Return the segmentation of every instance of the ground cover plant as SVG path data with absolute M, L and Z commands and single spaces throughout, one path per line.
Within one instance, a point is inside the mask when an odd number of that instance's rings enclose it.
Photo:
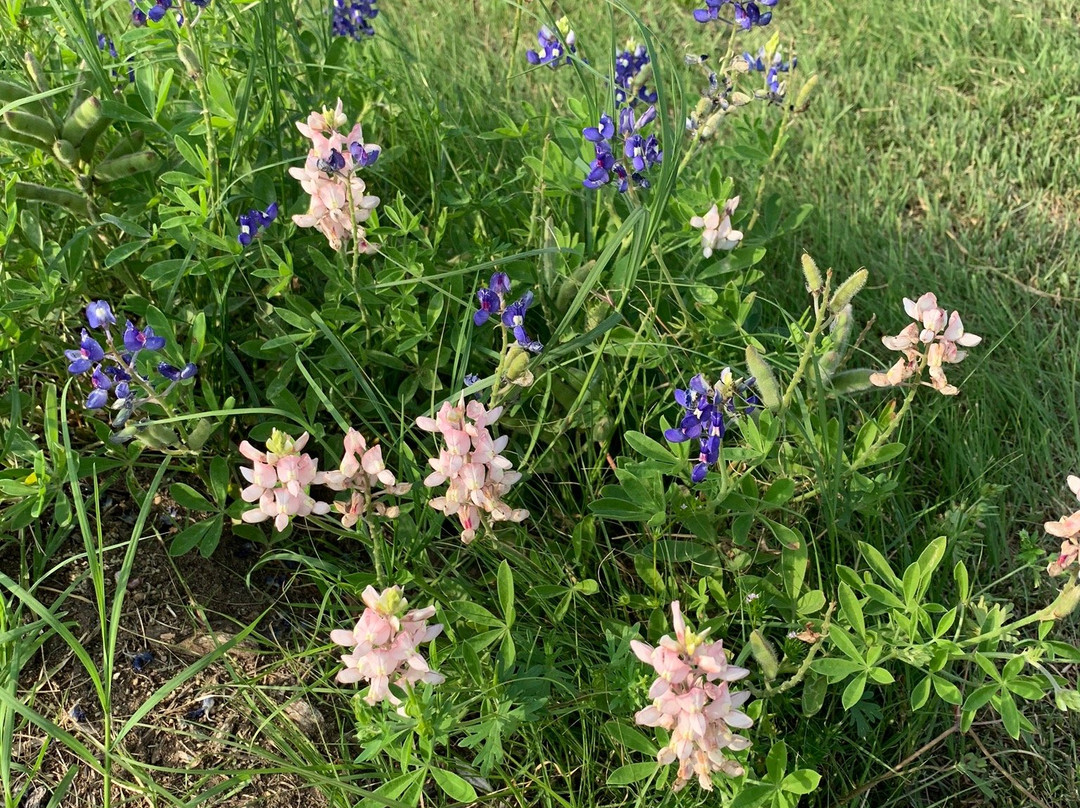
M 5 805 L 879 805 L 1060 805 L 1078 799 L 1075 764 L 1077 570 L 1080 538 L 1073 166 L 1053 156 L 1070 148 L 1076 66 L 1055 56 L 1078 21 L 1068 2 L 979 13 L 960 4 L 934 12 L 791 2 L 598 4 L 183 2 L 25 5 L 10 1 L 0 22 L 0 117 L 4 465 L 0 478 L 0 780 Z

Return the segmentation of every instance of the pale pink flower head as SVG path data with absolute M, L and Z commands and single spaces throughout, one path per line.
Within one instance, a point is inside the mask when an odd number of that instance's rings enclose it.
M 695 632 L 687 626 L 677 600 L 671 604 L 675 636 L 664 636 L 655 648 L 637 640 L 631 641 L 631 648 L 639 660 L 653 667 L 658 676 L 649 690 L 650 705 L 635 714 L 635 722 L 641 725 L 662 728 L 669 732 L 669 741 L 657 754 L 658 762 L 665 765 L 678 762 L 677 776 L 673 787 L 677 792 L 695 777 L 702 789 L 711 790 L 713 773 L 721 773 L 734 777 L 744 773 L 741 764 L 723 754 L 723 750 L 739 751 L 750 746 L 749 740 L 734 733 L 733 729 L 748 729 L 753 721 L 740 709 L 750 696 L 747 692 L 732 693 L 730 683 L 749 675 L 749 670 L 728 664 L 722 641 L 706 642 L 707 631 Z
M 323 476 L 323 483 L 332 490 L 351 492 L 348 502 L 335 501 L 334 507 L 341 515 L 342 526 L 348 529 L 353 527 L 370 512 L 388 518 L 395 518 L 399 512 L 398 506 L 387 506 L 383 500 L 386 496 L 394 496 L 408 493 L 411 489 L 411 484 L 404 483 L 398 484 L 394 475 L 384 464 L 381 445 L 369 446 L 364 436 L 358 431 L 350 427 L 343 439 L 344 454 L 339 469 L 327 471 Z
M 955 395 L 959 392 L 956 386 L 948 382 L 943 365 L 960 363 L 966 356 L 966 352 L 958 349 L 978 345 L 983 338 L 966 332 L 958 311 L 948 312 L 939 305 L 935 294 L 927 292 L 916 300 L 903 298 L 904 311 L 916 322 L 908 324 L 897 336 L 884 336 L 881 341 L 887 348 L 901 352 L 903 356 L 885 373 L 872 373 L 869 380 L 873 385 L 883 387 L 896 386 L 916 376 L 920 383 L 933 388 L 944 395 Z M 928 369 L 929 381 L 924 381 L 921 374 Z
M 697 228 L 703 228 L 701 239 L 704 257 L 709 258 L 716 249 L 729 251 L 735 248 L 742 241 L 743 233 L 732 228 L 730 218 L 740 201 L 740 197 L 736 196 L 726 202 L 722 214 L 715 203 L 704 216 L 693 216 L 690 221 L 691 226 Z
M 436 614 L 434 606 L 409 611 L 400 587 L 391 587 L 380 593 L 369 585 L 361 596 L 366 608 L 352 631 L 336 630 L 331 633 L 331 641 L 352 649 L 351 653 L 340 656 L 345 667 L 336 676 L 337 681 L 343 683 L 368 682 L 368 691 L 364 701 L 373 705 L 384 699 L 397 706 L 402 702 L 390 689 L 391 685 L 406 690 L 421 682 L 439 684 L 445 678 L 430 669 L 427 662 L 419 652 L 417 647 L 436 638 L 444 627 L 440 624 L 428 625 L 428 620 Z
M 1067 483 L 1069 488 L 1079 501 L 1080 499 L 1080 476 L 1070 475 L 1067 478 Z
M 241 474 L 250 483 L 240 494 L 245 502 L 258 503 L 256 507 L 241 514 L 243 522 L 254 523 L 271 520 L 276 530 L 283 531 L 293 517 L 329 513 L 330 504 L 316 501 L 309 495 L 309 486 L 323 482 L 323 476 L 318 472 L 317 460 L 302 452 L 310 436 L 305 432 L 297 440 L 275 428 L 266 444 L 266 452 L 261 452 L 245 439 L 240 446 L 240 454 L 252 461 L 252 468 L 241 467 Z
M 429 458 L 428 463 L 434 471 L 423 480 L 430 489 L 446 484 L 444 495 L 429 499 L 429 506 L 441 512 L 448 518 L 457 517 L 461 525 L 461 539 L 466 544 L 472 542 L 481 528 L 498 521 L 521 522 L 529 516 L 526 510 L 512 508 L 502 499 L 520 478 L 520 473 L 512 471 L 513 462 L 500 454 L 508 442 L 508 437 L 493 438 L 489 429 L 498 419 L 502 411 L 501 406 L 489 409 L 481 402 L 473 400 L 466 404 L 462 397 L 455 406 L 444 401 L 435 417 L 421 416 L 415 420 L 420 429 L 438 435 L 444 443 L 437 457 Z

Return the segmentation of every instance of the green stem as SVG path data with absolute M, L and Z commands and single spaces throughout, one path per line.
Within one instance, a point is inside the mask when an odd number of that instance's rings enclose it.
M 781 411 L 786 411 L 790 405 L 793 396 L 807 369 L 815 351 L 817 340 L 828 321 L 828 305 L 817 305 L 815 300 L 815 324 L 807 336 L 800 358 L 799 364 L 783 395 L 781 403 Z M 822 302 L 830 299 L 831 272 L 827 272 L 821 298 Z
M 371 543 L 372 549 L 372 557 L 375 570 L 377 588 L 381 589 L 385 587 L 386 583 L 385 569 L 383 555 L 383 542 L 380 534 L 375 525 L 365 516 L 362 520 Z
M 767 697 L 782 694 L 799 684 L 806 676 L 816 655 L 821 648 L 825 639 L 828 635 L 828 631 L 831 621 L 831 617 L 836 606 L 835 601 L 829 604 L 822 625 L 821 636 L 810 649 L 806 657 L 793 676 L 777 687 L 766 686 L 763 694 Z

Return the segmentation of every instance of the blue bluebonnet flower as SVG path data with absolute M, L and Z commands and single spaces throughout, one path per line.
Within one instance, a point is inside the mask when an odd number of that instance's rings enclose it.
M 238 237 L 239 243 L 244 246 L 248 246 L 261 229 L 267 228 L 276 218 L 278 214 L 278 206 L 275 201 L 269 205 L 265 211 L 254 209 L 249 210 L 247 214 L 241 214 L 238 219 L 240 231 Z
M 357 141 L 349 144 L 348 149 L 352 158 L 356 168 L 368 167 L 374 164 L 380 155 L 380 148 L 372 144 L 367 144 Z
M 529 337 L 524 327 L 524 317 L 534 298 L 532 291 L 526 292 L 519 300 L 507 305 L 506 299 L 510 291 L 510 280 L 507 274 L 502 272 L 494 272 L 487 287 L 483 287 L 476 292 L 481 307 L 473 315 L 474 324 L 480 326 L 487 322 L 491 317 L 495 317 L 502 326 L 511 330 L 518 345 L 533 353 L 540 353 L 543 347 L 540 342 Z
M 148 650 L 136 654 L 132 658 L 132 667 L 137 672 L 142 672 L 146 667 L 154 661 L 154 654 Z
M 123 340 L 125 348 L 134 354 L 141 350 L 157 351 L 162 349 L 165 345 L 165 338 L 154 334 L 152 327 L 148 325 L 144 330 L 138 330 L 129 319 L 126 324 Z
M 166 362 L 162 362 L 157 365 L 157 369 L 160 375 L 172 382 L 176 382 L 194 377 L 197 372 L 197 366 L 193 363 L 187 363 L 183 368 L 179 368 Z
M 168 10 L 172 5 L 172 0 L 158 0 L 146 15 L 150 21 L 159 22 L 163 19 Z
M 147 25 L 147 16 L 145 12 L 141 10 L 134 0 L 129 0 L 131 7 L 131 19 L 133 27 L 143 27 Z
M 642 173 L 652 166 L 661 163 L 663 154 L 655 135 L 644 136 L 641 130 L 655 120 L 657 110 L 651 106 L 638 118 L 631 107 L 620 109 L 618 133 L 623 137 L 622 154 L 630 161 L 630 170 L 614 155 L 613 141 L 616 131 L 614 123 L 607 113 L 603 113 L 597 126 L 583 128 L 583 137 L 594 145 L 594 159 L 583 182 L 584 188 L 595 189 L 614 181 L 617 189 L 621 193 L 628 191 L 630 179 L 638 187 L 647 188 L 651 185 Z
M 87 715 L 84 709 L 80 705 L 75 705 L 70 708 L 69 713 L 70 717 L 77 723 L 82 723 L 87 721 Z
M 654 104 L 659 99 L 656 90 L 650 91 L 643 81 L 635 88 L 635 80 L 641 72 L 651 61 L 644 45 L 634 45 L 630 43 L 627 48 L 615 55 L 615 98 L 616 108 L 624 104 L 635 105 L 639 100 L 647 104 Z
M 706 478 L 709 468 L 719 461 L 722 442 L 729 426 L 741 418 L 751 416 L 760 406 L 760 401 L 752 391 L 754 378 L 736 380 L 730 368 L 725 368 L 717 382 L 711 386 L 702 374 L 694 375 L 686 389 L 675 389 L 675 398 L 684 411 L 678 426 L 665 430 L 664 436 L 669 442 L 678 443 L 693 439 L 699 439 L 699 453 L 691 473 L 691 480 L 697 484 Z
M 358 41 L 365 37 L 374 37 L 375 31 L 370 22 L 378 16 L 377 0 L 334 0 L 332 11 L 332 33 L 336 36 L 348 36 Z
M 97 329 L 107 325 L 113 325 L 117 322 L 115 317 L 108 302 L 103 300 L 94 301 L 87 305 L 85 312 L 88 323 L 92 329 Z
M 769 59 L 764 47 L 761 47 L 755 57 L 747 52 L 742 55 L 750 71 L 762 72 L 766 73 L 766 83 L 770 97 L 782 99 L 784 87 L 779 78 L 779 73 L 786 73 L 797 66 L 797 59 L 793 58 L 790 63 L 783 61 L 781 52 L 778 47 L 776 51 Z
M 105 356 L 104 351 L 100 344 L 89 335 L 84 328 L 81 333 L 80 345 L 78 349 L 65 350 L 65 355 L 70 362 L 67 370 L 73 374 L 81 374 L 87 371 L 96 363 L 101 361 Z
M 112 40 L 106 37 L 102 32 L 97 35 L 98 49 L 103 51 L 107 49 L 110 55 L 115 59 L 119 58 L 119 55 Z
M 776 5 L 777 0 L 759 0 L 759 2 L 735 2 L 731 0 L 705 0 L 705 9 L 696 9 L 693 13 L 694 19 L 700 23 L 706 23 L 720 19 L 720 10 L 729 3 L 733 6 L 733 21 L 724 19 L 725 23 L 737 25 L 745 30 L 749 30 L 755 26 L 767 26 L 772 19 L 772 12 L 760 12 L 760 6 L 772 7 Z
M 569 27 L 568 19 L 564 17 L 557 22 L 558 33 L 553 31 L 545 25 L 541 26 L 537 34 L 538 50 L 529 49 L 526 54 L 529 63 L 535 65 L 547 65 L 553 69 L 571 62 L 571 58 L 568 54 L 576 54 L 576 35 Z
M 114 428 L 121 429 L 137 408 L 149 403 L 161 404 L 178 383 L 191 378 L 197 373 L 197 366 L 191 362 L 179 368 L 162 361 L 157 367 L 158 373 L 170 383 L 163 388 L 156 387 L 151 378 L 138 371 L 137 359 L 141 351 L 157 352 L 166 346 L 166 339 L 155 334 L 151 326 L 140 330 L 128 319 L 121 338 L 116 337 L 110 327 L 118 322 L 107 300 L 95 300 L 86 305 L 85 312 L 88 324 L 104 334 L 105 348 L 83 328 L 78 349 L 65 350 L 69 372 L 76 376 L 90 371 L 90 390 L 84 405 L 86 409 L 94 410 L 104 408 L 112 395 L 114 400 L 110 407 L 119 411 L 112 423 Z
M 481 377 L 477 374 L 466 374 L 463 381 L 465 386 L 469 387 L 476 384 L 480 381 Z
M 107 403 L 108 399 L 108 392 L 113 383 L 109 375 L 103 371 L 100 366 L 95 366 L 90 378 L 92 387 L 92 391 L 88 396 L 84 405 L 86 409 L 99 409 Z

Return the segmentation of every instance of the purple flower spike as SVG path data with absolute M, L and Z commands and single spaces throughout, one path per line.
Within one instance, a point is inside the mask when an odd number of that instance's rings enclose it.
M 105 325 L 111 325 L 116 323 L 116 319 L 111 310 L 109 303 L 103 300 L 99 300 L 90 303 L 86 308 L 86 317 L 91 328 L 96 329 L 103 327 Z
M 162 349 L 166 342 L 165 338 L 154 334 L 152 327 L 148 326 L 142 331 L 135 328 L 129 319 L 127 323 L 123 338 L 125 348 L 134 353 L 143 349 L 154 351 Z
M 81 333 L 80 348 L 65 351 L 65 356 L 70 362 L 67 370 L 73 374 L 81 374 L 90 369 L 93 364 L 101 361 L 104 357 L 104 352 L 100 344 L 89 335 L 84 328 Z

